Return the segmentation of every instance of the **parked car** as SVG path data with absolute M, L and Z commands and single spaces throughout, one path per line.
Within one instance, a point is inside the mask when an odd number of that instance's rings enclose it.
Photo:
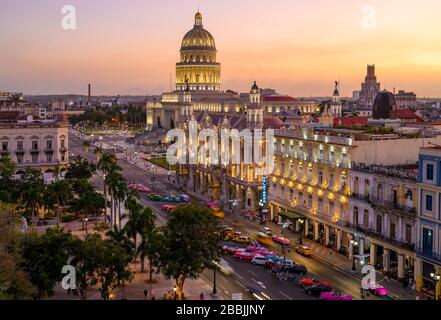
M 162 196 L 161 198 L 160 196 L 156 194 L 153 194 L 149 196 L 149 198 L 148 196 L 149 200 L 157 202 L 162 200 Z
M 247 249 L 233 246 L 223 246 L 222 249 L 223 252 L 227 254 L 231 254 L 234 255 L 236 253 L 241 251 L 242 252 L 247 251 L 245 250 Z
M 294 264 L 293 266 L 289 267 L 286 268 L 285 271 L 291 274 L 305 275 L 307 273 L 307 269 L 304 265 L 298 264 Z
M 319 297 L 321 293 L 326 292 L 331 292 L 332 290 L 332 288 L 323 284 L 319 284 L 308 287 L 305 290 L 306 294 L 314 296 Z
M 266 264 L 265 264 L 267 268 L 272 268 L 270 267 L 276 266 L 285 268 L 294 266 L 294 262 L 290 260 L 284 258 L 280 259 L 276 262 L 272 259 L 271 258 L 267 260 Z
M 368 290 L 373 294 L 379 296 L 386 296 L 390 294 L 390 291 L 382 286 L 378 284 L 371 284 Z
M 273 241 L 280 244 L 284 245 L 288 245 L 292 242 L 289 239 L 281 236 L 276 236 L 275 234 L 272 238 Z
M 250 261 L 254 258 L 255 254 L 247 251 L 239 251 L 234 254 L 234 257 L 239 259 L 242 260 L 246 260 Z
M 303 245 L 301 246 L 297 246 L 296 248 L 296 252 L 297 252 L 302 255 L 306 256 L 310 256 L 312 255 L 312 251 L 310 247 Z
M 352 296 L 348 295 L 338 291 L 334 290 L 335 291 L 328 292 L 324 292 L 320 293 L 320 296 L 319 296 L 321 300 L 333 300 L 331 301 L 340 300 L 340 301 L 342 300 L 344 301 L 353 300 Z
M 264 234 L 268 236 L 272 236 L 273 234 L 271 228 L 267 227 L 264 227 L 259 230 L 259 231 Z
M 251 262 L 256 265 L 260 265 L 263 266 L 265 265 L 267 260 L 265 256 L 258 254 L 256 254 L 252 260 Z
M 183 203 L 184 202 L 190 202 L 190 196 L 186 194 L 182 194 L 181 196 L 180 194 L 180 197 Z
M 249 236 L 243 235 L 239 235 L 241 236 L 236 236 L 231 239 L 234 242 L 244 244 L 249 244 L 251 242 L 251 238 Z
M 169 212 L 172 212 L 176 210 L 177 208 L 177 206 L 173 205 L 164 205 L 161 207 L 161 211 L 162 210 Z
M 266 244 L 268 245 L 272 243 L 273 242 L 271 236 L 268 235 L 262 232 L 259 232 L 257 235 L 257 241 L 262 244 Z
M 298 282 L 300 286 L 305 287 L 303 288 L 311 287 L 315 285 L 319 285 L 319 284 L 331 287 L 331 282 L 325 281 L 320 281 L 314 278 L 303 278 Z

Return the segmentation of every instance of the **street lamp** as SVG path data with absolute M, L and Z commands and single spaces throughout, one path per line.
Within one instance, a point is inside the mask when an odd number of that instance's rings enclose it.
M 437 273 L 432 272 L 431 274 L 430 272 L 430 277 L 431 277 L 434 283 L 434 300 L 438 300 L 437 287 L 438 282 L 441 280 L 441 275 Z
M 174 295 L 174 300 L 177 300 L 177 289 L 176 284 L 173 289 Z
M 354 246 L 357 246 L 358 244 L 357 240 L 352 239 L 351 241 L 352 247 L 352 259 L 353 257 L 352 271 L 355 272 L 356 270 L 355 260 L 355 256 L 353 252 L 354 252 Z
M 88 234 L 88 218 L 86 218 L 84 219 L 86 228 L 85 230 L 86 232 L 86 237 Z
M 301 245 L 303 245 L 303 238 L 302 240 L 303 234 L 303 226 L 305 221 L 303 219 L 299 219 L 298 221 L 300 225 L 299 243 Z

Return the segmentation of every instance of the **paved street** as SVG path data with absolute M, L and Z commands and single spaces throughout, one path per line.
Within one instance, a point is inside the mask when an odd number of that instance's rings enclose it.
M 231 257 L 225 257 L 234 269 L 235 274 L 228 277 L 218 272 L 217 283 L 218 291 L 229 297 L 234 293 L 242 293 L 244 297 L 249 297 L 245 289 L 250 286 L 260 288 L 274 299 L 289 300 L 309 299 L 305 292 L 293 283 L 280 282 L 274 278 L 262 268 L 245 261 L 238 261 Z M 298 254 L 291 248 L 287 254 L 288 258 L 307 267 L 308 275 L 323 280 L 331 281 L 335 288 L 351 295 L 356 299 L 360 299 L 360 279 L 317 259 L 304 257 Z M 124 176 L 128 182 L 134 181 L 147 185 L 163 196 L 170 193 L 179 194 L 184 192 L 175 190 L 178 186 L 173 183 L 173 177 L 169 177 L 166 170 L 159 168 L 147 171 L 125 161 L 119 161 L 119 165 L 122 167 Z M 96 160 L 96 155 L 93 154 L 93 146 L 86 154 L 79 138 L 71 135 L 70 142 L 70 149 L 71 153 L 83 155 L 92 160 Z M 160 225 L 166 222 L 167 214 L 161 211 L 158 203 L 148 201 L 145 196 L 141 196 L 141 202 L 145 205 L 151 207 L 157 216 L 157 221 Z M 241 225 L 240 230 L 252 236 L 256 234 L 258 227 L 257 223 L 252 223 L 238 216 Z M 208 270 L 202 276 L 212 283 L 213 274 L 212 270 Z M 102 179 L 95 175 L 94 182 L 98 188 L 102 188 Z M 280 245 L 273 244 L 270 248 L 281 255 L 282 250 Z M 233 217 L 227 215 L 224 222 L 233 225 Z M 368 299 L 380 299 L 371 295 Z

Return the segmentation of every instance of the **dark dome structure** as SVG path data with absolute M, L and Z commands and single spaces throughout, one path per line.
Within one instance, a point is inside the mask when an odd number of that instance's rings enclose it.
M 396 118 L 396 101 L 394 95 L 390 92 L 386 90 L 382 90 L 384 91 L 379 92 L 374 101 L 373 110 L 373 119 L 392 119 Z

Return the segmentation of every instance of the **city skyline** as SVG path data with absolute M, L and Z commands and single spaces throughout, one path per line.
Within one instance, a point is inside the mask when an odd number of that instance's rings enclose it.
M 204 26 L 215 37 L 219 60 L 222 65 L 222 88 L 243 92 L 249 90 L 250 83 L 256 79 L 263 87 L 272 87 L 283 93 L 295 96 L 318 96 L 331 95 L 333 81 L 340 78 L 342 96 L 350 96 L 353 90 L 359 90 L 365 75 L 366 64 L 376 64 L 378 79 L 387 90 L 400 89 L 416 92 L 419 97 L 439 97 L 437 89 L 441 84 L 441 60 L 437 56 L 441 48 L 438 35 L 430 32 L 439 28 L 441 23 L 436 20 L 435 13 L 441 5 L 432 0 L 422 4 L 412 0 L 402 2 L 394 1 L 384 4 L 379 1 L 342 1 L 337 4 L 329 4 L 324 1 L 314 1 L 308 4 L 289 1 L 277 1 L 277 7 L 271 7 L 271 1 L 244 1 L 238 3 L 231 1 L 200 1 L 200 10 L 204 18 Z M 128 7 L 121 1 L 115 1 L 109 6 L 103 1 L 86 2 L 79 0 L 70 2 L 76 9 L 77 29 L 68 31 L 61 29 L 63 3 L 46 0 L 35 4 L 7 1 L 0 15 L 0 36 L 4 44 L 3 58 L 0 64 L 0 86 L 2 90 L 19 91 L 29 94 L 85 94 L 87 83 L 93 83 L 93 95 L 134 95 L 157 94 L 170 89 L 170 73 L 174 84 L 174 67 L 178 60 L 181 37 L 192 27 L 194 14 L 197 10 L 197 1 L 169 1 L 165 4 L 155 1 L 135 1 Z M 370 30 L 363 29 L 364 9 L 367 4 L 376 9 L 376 29 Z M 272 12 L 269 20 L 268 9 Z M 15 15 L 8 15 L 11 10 Z

